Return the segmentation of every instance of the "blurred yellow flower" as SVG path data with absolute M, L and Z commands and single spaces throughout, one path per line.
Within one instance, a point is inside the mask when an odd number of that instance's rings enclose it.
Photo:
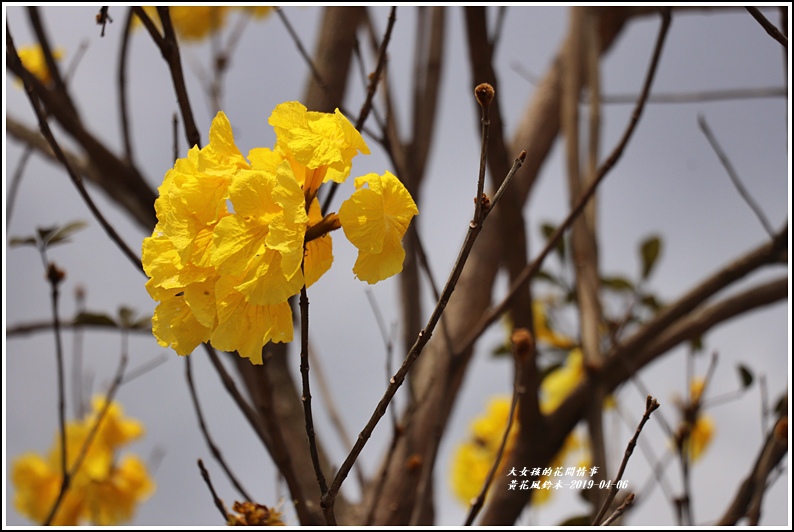
M 173 27 L 179 38 L 187 42 L 200 40 L 223 27 L 229 7 L 219 6 L 201 5 L 203 6 L 169 6 L 169 13 Z M 143 10 L 156 25 L 161 28 L 160 19 L 156 6 L 143 6 Z M 136 16 L 133 20 L 140 24 L 139 20 Z
M 563 366 L 556 369 L 546 376 L 541 383 L 541 401 L 540 408 L 543 414 L 547 414 L 553 412 L 568 396 L 571 392 L 581 381 L 584 377 L 583 357 L 581 349 L 577 348 L 570 351 Z
M 533 302 L 533 321 L 535 337 L 536 342 L 545 344 L 551 347 L 569 350 L 576 347 L 576 342 L 572 339 L 558 333 L 549 327 L 548 315 L 546 311 L 547 304 L 537 298 Z
M 689 461 L 694 463 L 701 458 L 710 444 L 716 431 L 714 419 L 702 411 L 703 392 L 705 388 L 705 380 L 700 377 L 694 377 L 690 383 L 690 395 L 687 403 L 681 404 L 680 398 L 676 401 L 681 413 L 681 420 L 674 436 L 674 446 L 685 453 Z
M 117 403 L 111 403 L 101 422 L 94 438 L 84 455 L 80 468 L 71 480 L 70 486 L 51 524 L 58 526 L 80 525 L 89 522 L 96 525 L 117 525 L 131 519 L 138 504 L 152 494 L 155 487 L 143 463 L 135 455 L 127 455 L 117 462 L 116 458 L 117 450 L 143 434 L 143 426 L 137 421 L 124 418 L 121 408 Z M 62 482 L 60 434 L 57 434 L 52 449 L 46 459 L 30 451 L 14 459 L 12 481 L 16 489 L 14 504 L 19 512 L 40 524 L 47 518 L 57 498 Z M 73 468 L 105 402 L 103 396 L 93 399 L 93 411 L 83 419 L 67 423 L 67 467 Z
M 475 419 L 471 424 L 469 438 L 458 445 L 452 460 L 450 483 L 454 495 L 464 504 L 469 504 L 480 492 L 487 476 L 494 462 L 503 437 L 509 414 L 510 398 L 505 396 L 492 399 L 488 404 L 485 414 Z M 590 462 L 588 447 L 573 431 L 566 439 L 562 447 L 548 466 L 539 469 L 550 471 L 563 466 L 563 462 L 573 454 L 579 452 L 580 459 L 576 467 L 588 467 Z M 509 433 L 504 452 L 496 473 L 496 477 L 504 477 L 509 466 L 517 470 L 533 468 L 528 464 L 506 464 L 505 459 L 511 455 L 519 430 L 518 420 L 514 416 L 514 421 Z M 552 489 L 536 489 L 533 493 L 533 504 L 542 504 L 550 498 Z M 516 477 L 522 480 L 539 480 L 540 484 L 551 479 L 550 475 Z
M 356 192 L 342 204 L 339 210 L 339 219 L 347 239 L 358 248 L 359 252 L 353 271 L 360 280 L 373 284 L 402 271 L 405 252 L 402 246 L 402 239 L 413 217 L 418 214 L 418 210 L 409 192 L 394 175 L 387 171 L 382 176 L 372 173 L 355 179 Z M 366 184 L 369 188 L 362 188 Z
M 42 49 L 39 44 L 34 46 L 28 46 L 19 48 L 17 52 L 23 66 L 44 84 L 48 85 L 52 80 L 51 74 L 47 66 Z M 53 57 L 56 61 L 60 61 L 65 55 L 65 51 L 61 47 L 52 50 Z
M 263 505 L 246 501 L 241 503 L 236 500 L 232 508 L 238 515 L 228 514 L 227 526 L 286 526 L 282 519 L 282 513 Z

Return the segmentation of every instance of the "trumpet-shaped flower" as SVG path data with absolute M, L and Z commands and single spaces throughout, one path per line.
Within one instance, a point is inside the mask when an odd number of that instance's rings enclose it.
M 372 284 L 389 277 L 401 271 L 405 255 L 401 242 L 411 220 L 419 212 L 409 192 L 395 176 L 388 171 L 382 176 L 372 173 L 355 179 L 356 192 L 342 204 L 339 210 L 339 218 L 346 237 L 360 250 L 353 270 L 359 279 Z
M 22 47 L 18 49 L 18 55 L 23 66 L 44 84 L 47 85 L 52 81 L 51 73 L 47 65 L 42 49 L 40 45 Z M 57 48 L 52 51 L 53 60 L 60 61 L 65 55 L 65 51 L 61 48 Z
M 338 109 L 333 114 L 308 111 L 306 107 L 298 102 L 286 102 L 275 108 L 268 121 L 274 128 L 277 136 L 277 148 L 292 165 L 296 180 L 302 188 L 308 200 L 313 199 L 321 184 L 328 181 L 343 182 L 350 174 L 353 157 L 359 153 L 369 154 L 369 150 L 361 135 Z
M 319 279 L 333 263 L 331 231 L 342 227 L 342 210 L 349 222 L 345 230 L 360 250 L 355 273 L 370 284 L 401 271 L 404 254 L 400 241 L 417 209 L 409 194 L 395 176 L 371 174 L 355 180 L 359 189 L 342 207 L 339 217 L 334 212 L 323 218 L 315 193 L 323 181 L 343 182 L 349 173 L 354 155 L 369 152 L 360 134 L 338 110 L 334 114 L 310 112 L 297 101 L 280 104 L 269 118 L 277 133 L 276 149 L 253 148 L 245 159 L 236 146 L 229 121 L 221 111 L 212 122 L 208 146 L 194 147 L 166 173 L 155 207 L 158 222 L 151 236 L 143 241 L 143 267 L 149 278 L 146 289 L 158 304 L 152 320 L 153 332 L 160 345 L 172 347 L 179 355 L 187 355 L 200 343 L 209 341 L 218 349 L 238 352 L 256 364 L 262 364 L 262 347 L 269 342 L 289 342 L 293 339 L 292 312 L 286 300 Z
M 52 525 L 69 526 L 89 522 L 99 525 L 116 525 L 129 520 L 138 504 L 147 498 L 154 490 L 154 485 L 142 461 L 134 455 L 127 455 L 117 462 L 116 457 L 118 449 L 143 434 L 143 428 L 139 422 L 124 418 L 121 408 L 117 403 L 111 403 L 100 423 L 94 438 L 85 452 L 80 467 L 71 479 L 70 485 L 52 521 Z M 12 479 L 16 489 L 14 503 L 17 510 L 38 523 L 43 523 L 48 516 L 58 496 L 62 482 L 60 434 L 46 459 L 35 453 L 25 453 L 14 461 Z M 67 450 L 67 466 L 72 472 L 105 403 L 104 398 L 94 398 L 93 411 L 82 420 L 72 421 L 66 424 Z

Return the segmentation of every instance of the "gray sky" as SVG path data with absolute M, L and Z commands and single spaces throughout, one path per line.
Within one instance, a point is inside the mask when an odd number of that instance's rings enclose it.
M 731 259 L 762 243 L 766 233 L 744 201 L 740 198 L 697 125 L 697 114 L 705 116 L 747 187 L 776 230 L 790 217 L 790 156 L 787 101 L 779 98 L 649 105 L 624 156 L 603 185 L 597 202 L 602 273 L 636 278 L 640 269 L 637 247 L 646 236 L 658 233 L 665 241 L 660 262 L 649 283 L 663 301 L 671 301 Z M 221 496 L 230 507 L 236 494 L 210 456 L 197 424 L 184 379 L 184 361 L 146 334 L 129 338 L 130 370 L 165 354 L 167 363 L 122 387 L 117 397 L 128 415 L 145 423 L 148 435 L 129 449 L 146 459 L 165 452 L 154 474 L 158 492 L 138 509 L 135 525 L 219 525 L 219 517 L 194 462 L 202 457 Z M 454 261 L 471 215 L 479 155 L 479 130 L 464 37 L 462 8 L 449 9 L 439 122 L 417 220 L 438 283 L 443 282 Z M 67 244 L 51 249 L 49 258 L 66 270 L 61 315 L 73 316 L 75 287 L 86 287 L 88 309 L 114 314 L 121 304 L 150 315 L 155 305 L 144 290 L 144 281 L 93 220 L 63 170 L 35 156 L 29 163 L 5 237 L 30 235 L 39 227 L 85 219 L 90 224 Z M 364 425 L 385 388 L 384 347 L 362 284 L 352 276 L 355 251 L 340 233 L 334 235 L 335 265 L 310 291 L 313 342 L 350 433 L 356 434 Z M 787 80 L 781 49 L 742 8 L 729 11 L 675 15 L 652 92 L 663 93 L 783 86 Z M 242 152 L 275 143 L 267 118 L 278 103 L 301 99 L 308 70 L 277 16 L 247 25 L 225 80 L 224 107 Z M 41 11 L 52 43 L 65 49 L 68 65 L 83 41 L 89 45 L 69 86 L 88 128 L 119 152 L 121 143 L 115 78 L 124 11 L 114 6 L 104 40 L 93 20 L 99 7 L 46 7 Z M 54 341 L 51 333 L 11 338 L 4 342 L 4 466 L 24 450 L 47 453 L 57 429 Z M 719 364 L 706 396 L 717 397 L 739 388 L 735 367 L 741 362 L 766 379 L 769 401 L 775 401 L 789 386 L 790 333 L 787 304 L 779 303 L 727 323 L 705 335 L 705 355 L 695 359 L 696 375 L 705 373 L 711 351 L 719 352 Z M 693 470 L 695 521 L 706 525 L 719 517 L 749 468 L 762 439 L 760 391 L 757 382 L 744 397 L 709 409 L 718 429 L 711 448 Z M 513 131 L 534 88 L 519 71 L 544 75 L 568 28 L 566 8 L 511 7 L 507 12 L 497 53 L 501 108 L 508 132 Z M 129 90 L 136 161 L 155 187 L 172 164 L 171 116 L 177 109 L 166 65 L 146 33 L 138 31 L 130 47 Z M 201 349 L 193 355 L 195 377 L 212 436 L 247 489 L 269 507 L 285 494 L 268 456 L 226 394 Z M 437 465 L 437 525 L 462 525 L 467 510 L 453 499 L 448 484 L 450 453 L 467 432 L 469 421 L 483 412 L 489 396 L 510 393 L 511 362 L 488 355 L 502 340 L 501 327 L 493 327 L 480 343 L 453 417 Z M 13 248 L 4 253 L 4 326 L 49 318 L 49 298 L 40 260 L 33 248 Z M 601 65 L 604 94 L 637 94 L 642 82 L 660 21 L 652 17 L 631 22 Z M 538 252 L 540 222 L 560 222 L 566 214 L 565 176 L 559 143 L 526 209 L 532 256 Z M 415 8 L 400 6 L 389 55 L 392 86 L 405 127 L 410 96 Z M 670 399 L 685 392 L 686 349 L 680 347 L 649 367 L 640 376 L 661 403 L 668 423 L 678 421 Z M 121 350 L 119 334 L 89 331 L 84 336 L 84 362 L 95 390 L 103 390 L 111 380 Z M 202 139 L 206 143 L 212 111 L 196 75 L 210 66 L 210 47 L 203 44 L 182 47 L 188 87 Z M 642 413 L 644 401 L 636 389 L 626 385 L 617 396 L 630 426 L 609 413 L 606 421 L 615 436 L 609 454 L 615 464 Z M 521 524 L 554 524 L 585 509 L 570 491 L 522 516 Z M 629 517 L 628 523 L 640 526 L 675 523 L 672 507 L 658 486 Z M 791 523 L 786 494 L 789 476 L 787 467 L 765 498 L 763 525 Z M 632 105 L 605 105 L 601 156 L 605 158 L 622 134 Z M 128 221 L 98 190 L 90 189 L 96 202 L 134 250 L 148 233 Z M 291 7 L 284 10 L 311 51 L 322 11 L 320 7 Z M 33 126 L 34 122 L 26 97 L 8 75 L 4 85 L 4 112 Z M 351 176 L 393 170 L 376 142 L 365 137 L 373 155 L 356 157 Z M 23 7 L 4 7 L 4 15 L 17 47 L 34 42 Z M 337 464 L 348 454 L 332 432 L 317 393 L 313 394 L 317 427 Z M 392 430 L 383 422 L 359 460 L 367 474 L 373 474 Z M 397 323 L 396 278 L 372 288 L 388 324 Z M 630 487 L 638 489 L 649 479 L 648 460 L 637 451 L 627 471 Z M 12 139 L 4 143 L 4 189 L 17 166 L 23 147 Z M 643 436 L 658 457 L 666 451 L 662 430 L 652 421 Z M 7 524 L 30 524 L 14 510 L 9 468 L 5 467 Z M 357 112 L 364 94 L 356 77 L 344 105 Z M 783 268 L 770 268 L 740 286 L 780 276 Z M 674 493 L 680 493 L 678 469 L 670 466 L 666 478 Z M 380 33 L 385 27 L 388 8 L 372 8 Z M 337 204 L 353 191 L 352 179 L 337 194 Z M 358 493 L 353 477 L 345 483 L 350 497 Z M 72 349 L 72 334 L 63 335 L 67 355 Z M 505 292 L 505 279 L 498 282 L 497 297 Z M 764 11 L 777 24 L 777 10 Z M 297 354 L 291 353 L 297 375 Z

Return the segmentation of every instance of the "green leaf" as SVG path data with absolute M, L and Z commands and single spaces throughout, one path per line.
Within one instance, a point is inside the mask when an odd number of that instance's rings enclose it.
M 629 280 L 625 278 L 620 276 L 610 277 L 604 277 L 600 278 L 601 285 L 606 288 L 616 291 L 626 291 L 633 292 L 635 289 L 634 285 Z
M 773 410 L 777 415 L 779 417 L 788 416 L 788 395 L 785 393 L 783 393 L 774 406 Z
M 661 247 L 661 240 L 658 236 L 654 235 L 642 242 L 640 249 L 642 261 L 642 279 L 648 278 L 656 263 L 660 253 Z
M 52 234 L 50 236 L 46 243 L 50 246 L 61 243 L 67 242 L 69 237 L 81 229 L 87 226 L 87 223 L 83 221 L 74 221 L 58 229 Z
M 511 348 L 506 344 L 502 344 L 491 350 L 491 355 L 495 357 L 500 357 L 511 354 Z
M 698 335 L 690 340 L 690 348 L 693 354 L 696 354 L 702 352 L 704 347 L 703 345 L 702 336 Z
M 653 294 L 649 294 L 642 297 L 640 301 L 644 305 L 653 311 L 658 312 L 663 306 Z
M 118 311 L 119 323 L 122 327 L 126 328 L 130 328 L 134 321 L 136 311 L 130 308 L 125 306 L 121 306 Z
M 9 247 L 19 246 L 26 245 L 31 245 L 35 247 L 38 245 L 37 240 L 33 237 L 13 237 L 9 242 Z
M 58 226 L 53 226 L 48 228 L 40 228 L 42 227 L 37 228 L 37 232 L 38 236 L 40 242 L 46 243 L 52 236 L 54 234 L 58 231 Z
M 746 366 L 740 363 L 737 367 L 742 384 L 742 388 L 745 389 L 751 386 L 754 380 L 754 375 L 750 369 Z
M 73 325 L 90 325 L 101 326 L 118 327 L 117 323 L 112 318 L 106 314 L 86 312 L 80 312 L 73 320 Z
M 130 327 L 132 329 L 151 329 L 152 325 L 152 316 L 144 316 L 133 323 Z
M 557 229 L 557 226 L 552 224 L 548 222 L 544 222 L 546 223 L 541 224 L 541 231 L 543 235 L 545 240 L 548 242 Z M 564 237 L 559 239 L 555 246 L 555 251 L 559 256 L 561 261 L 565 259 L 565 248 Z

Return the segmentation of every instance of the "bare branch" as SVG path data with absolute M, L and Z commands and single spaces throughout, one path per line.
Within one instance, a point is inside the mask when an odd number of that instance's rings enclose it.
M 747 11 L 753 16 L 770 36 L 782 45 L 787 49 L 788 45 L 788 38 L 776 28 L 760 11 L 757 7 L 750 6 L 746 6 Z

